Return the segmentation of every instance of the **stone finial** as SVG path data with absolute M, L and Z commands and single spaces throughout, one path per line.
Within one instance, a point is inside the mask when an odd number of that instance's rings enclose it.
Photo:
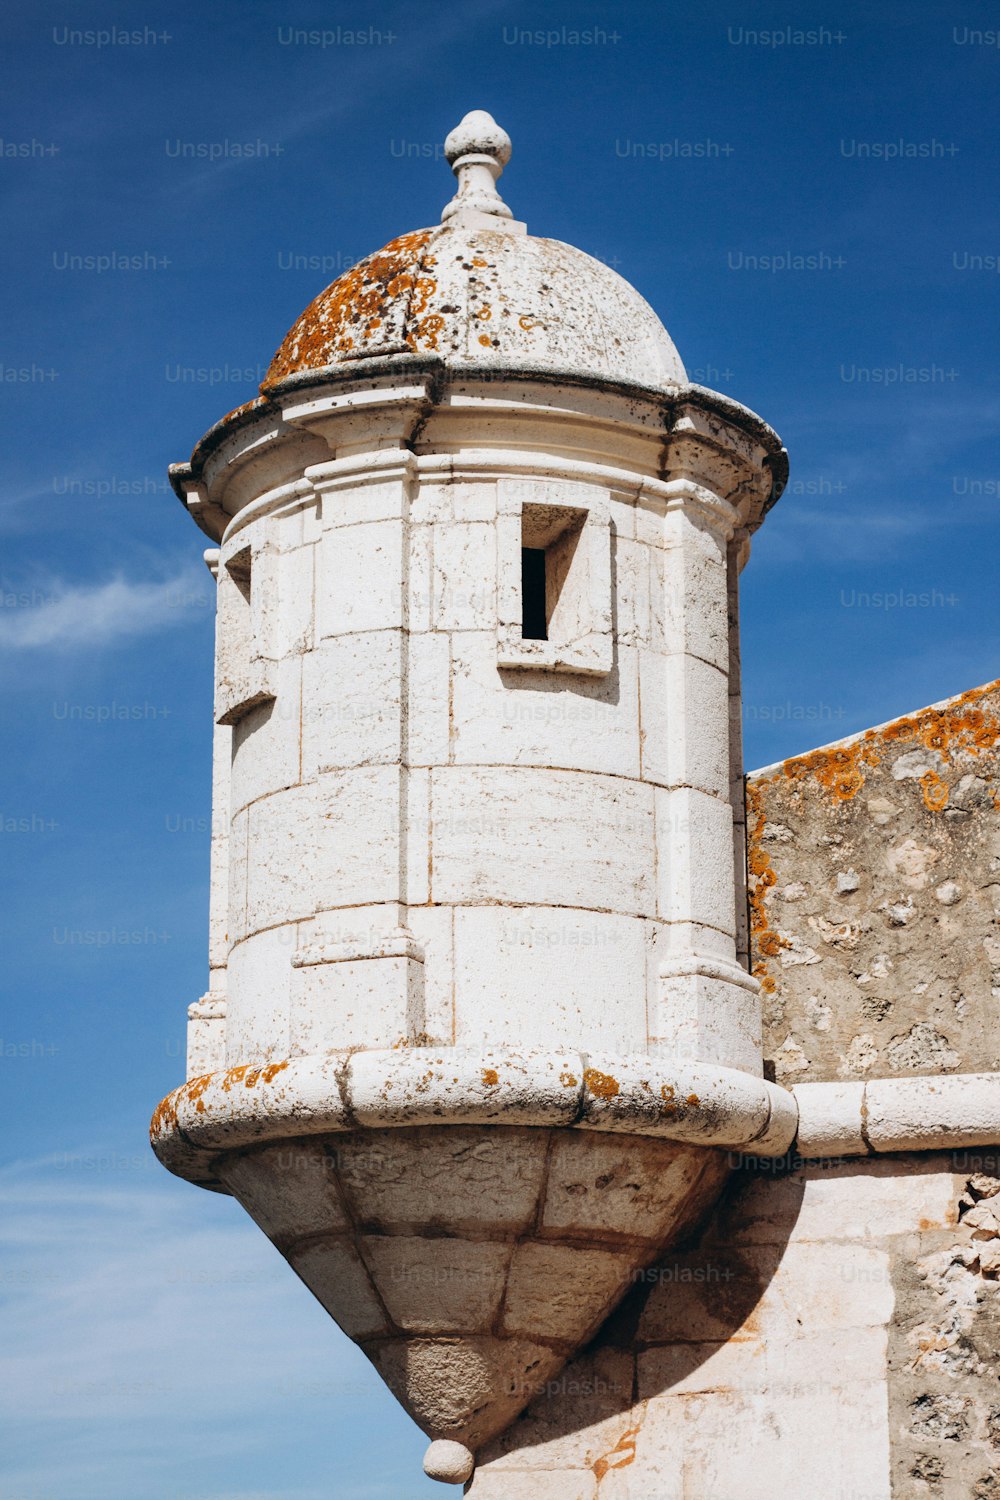
M 443 222 L 466 210 L 504 219 L 511 219 L 513 214 L 497 193 L 496 183 L 511 155 L 511 139 L 486 111 L 477 110 L 467 113 L 458 126 L 449 133 L 444 144 L 445 154 L 458 180 L 457 192 L 441 213 Z
M 436 1440 L 428 1447 L 424 1460 L 424 1470 L 428 1477 L 447 1483 L 464 1484 L 471 1478 L 475 1468 L 475 1459 L 470 1450 L 460 1443 L 447 1440 Z

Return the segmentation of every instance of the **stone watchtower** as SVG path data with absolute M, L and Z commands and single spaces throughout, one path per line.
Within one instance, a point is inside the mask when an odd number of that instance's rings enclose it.
M 747 408 L 689 382 L 675 347 L 651 308 L 619 275 L 575 248 L 529 235 L 496 193 L 511 143 L 487 113 L 471 113 L 445 143 L 459 185 L 438 226 L 400 236 L 321 292 L 286 335 L 257 398 L 223 418 L 171 474 L 174 487 L 214 546 L 205 556 L 218 582 L 210 990 L 189 1012 L 189 1080 L 158 1107 L 152 1134 L 161 1161 L 184 1178 L 235 1195 L 431 1437 L 427 1473 L 464 1482 L 480 1445 L 500 1432 L 595 1331 L 638 1273 L 712 1203 L 726 1177 L 725 1147 L 780 1154 L 796 1129 L 792 1097 L 762 1079 L 758 986 L 747 967 L 737 585 L 752 534 L 783 485 L 786 459 L 776 434 Z

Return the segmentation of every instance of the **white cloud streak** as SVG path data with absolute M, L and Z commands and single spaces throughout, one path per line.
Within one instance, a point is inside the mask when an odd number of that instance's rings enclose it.
M 68 584 L 56 578 L 17 584 L 5 580 L 0 585 L 0 645 L 10 651 L 61 650 L 108 645 L 183 624 L 200 613 L 202 617 L 212 604 L 212 584 L 206 573 L 187 568 L 161 580 L 130 580 L 120 575 L 99 584 Z

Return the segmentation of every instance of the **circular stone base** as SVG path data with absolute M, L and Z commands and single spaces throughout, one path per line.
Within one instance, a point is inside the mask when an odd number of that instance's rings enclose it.
M 438 1440 L 431 1443 L 426 1452 L 423 1463 L 424 1470 L 428 1477 L 445 1483 L 460 1484 L 467 1482 L 472 1476 L 475 1466 L 475 1457 L 462 1443 L 446 1440 Z

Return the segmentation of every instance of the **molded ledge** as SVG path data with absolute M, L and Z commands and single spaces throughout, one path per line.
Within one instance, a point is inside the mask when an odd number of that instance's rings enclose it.
M 788 1091 L 750 1074 L 709 1064 L 641 1055 L 621 1056 L 419 1048 L 310 1056 L 253 1067 L 243 1066 L 194 1078 L 167 1096 L 155 1111 L 150 1130 L 152 1146 L 162 1163 L 179 1177 L 224 1192 L 213 1168 L 219 1154 L 266 1142 L 371 1128 L 401 1128 L 432 1124 L 558 1127 L 647 1136 L 712 1148 L 751 1150 L 759 1156 L 781 1156 L 791 1145 L 797 1125 L 796 1101 Z
M 796 1150 L 805 1159 L 912 1151 L 927 1151 L 1000 1144 L 1000 1072 L 962 1075 L 941 1075 L 844 1083 L 804 1083 L 791 1089 L 800 1111 Z

